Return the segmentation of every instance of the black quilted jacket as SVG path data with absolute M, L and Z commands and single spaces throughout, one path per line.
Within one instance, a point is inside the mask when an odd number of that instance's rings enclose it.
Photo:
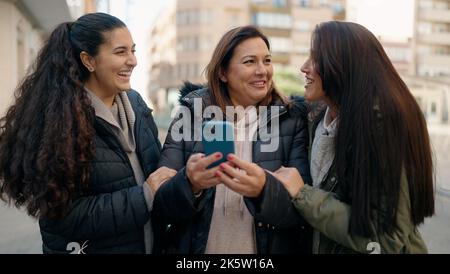
M 157 234 L 154 252 L 159 253 L 204 253 L 206 246 L 214 206 L 215 188 L 211 188 L 203 192 L 200 198 L 195 199 L 185 173 L 185 164 L 192 153 L 204 152 L 201 141 L 175 141 L 171 136 L 172 125 L 164 145 L 159 166 L 167 166 L 178 171 L 177 175 L 162 185 L 156 194 L 153 208 L 154 220 L 158 220 L 158 227 L 154 229 Z M 292 205 L 290 196 L 281 183 L 268 173 L 266 173 L 266 183 L 262 193 L 259 198 L 244 198 L 247 207 L 255 219 L 255 224 L 257 252 L 261 254 L 282 253 L 311 253 L 311 230 Z M 253 144 L 253 161 L 263 168 L 271 171 L 275 171 L 282 166 L 295 167 L 300 171 L 306 183 L 310 183 L 307 149 L 308 139 L 306 117 L 306 109 L 301 108 L 301 103 L 294 106 L 280 105 L 280 109 L 279 123 L 280 127 L 280 146 L 274 153 L 261 152 L 262 141 L 258 138 Z M 193 98 L 202 98 L 204 108 L 211 104 L 208 89 L 204 88 L 189 92 L 197 87 L 190 85 L 183 87 L 181 100 L 182 104 L 192 108 Z
M 137 186 L 131 165 L 125 152 L 106 121 L 96 116 L 94 126 L 96 132 L 95 139 L 95 156 L 92 162 L 91 180 L 89 190 L 74 202 L 73 207 L 68 215 L 60 220 L 41 219 L 39 223 L 43 242 L 43 253 L 66 253 L 72 250 L 87 253 L 145 253 L 143 227 L 150 217 L 144 196 L 142 186 Z M 136 91 L 131 91 L 127 93 L 136 117 L 135 127 L 136 149 L 145 177 L 146 177 L 156 169 L 160 154 L 161 146 L 158 140 L 157 129 L 149 109 Z

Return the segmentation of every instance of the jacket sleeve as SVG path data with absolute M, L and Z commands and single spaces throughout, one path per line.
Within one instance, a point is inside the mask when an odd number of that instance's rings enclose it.
M 362 253 L 369 253 L 372 249 L 370 243 L 379 244 L 381 253 L 401 253 L 408 252 L 427 253 L 426 247 L 421 238 L 416 228 L 412 223 L 410 215 L 409 198 L 407 183 L 403 182 L 400 193 L 399 202 L 399 206 L 396 219 L 397 224 L 392 233 L 378 233 L 374 224 L 370 225 L 373 237 L 369 238 L 358 236 L 353 236 L 348 233 L 351 214 L 351 206 L 337 199 L 332 192 L 328 192 L 305 185 L 299 193 L 293 200 L 294 205 L 310 225 L 330 239 L 346 247 Z
M 266 172 L 266 182 L 262 194 L 256 199 L 246 198 L 247 206 L 256 219 L 263 221 L 278 227 L 286 228 L 305 224 L 304 220 L 300 216 L 291 202 L 289 194 L 282 184 L 274 177 L 270 173 Z M 296 120 L 295 129 L 287 166 L 297 168 L 306 182 L 310 184 L 309 168 L 307 150 L 307 145 L 308 141 L 306 120 L 299 116 Z
M 302 103 L 301 105 L 297 106 L 296 115 L 297 116 L 296 123 L 296 128 L 290 152 L 289 157 L 288 167 L 293 167 L 297 168 L 303 179 L 305 184 L 312 185 L 312 180 L 310 174 L 310 170 L 308 156 L 309 135 L 308 134 L 307 109 L 306 103 Z
M 291 202 L 289 194 L 282 184 L 274 177 L 270 173 L 266 172 L 266 182 L 261 195 L 256 198 L 249 198 L 247 197 L 244 199 L 247 207 L 256 220 L 264 222 L 280 228 L 287 228 L 303 224 L 301 217 Z
M 192 151 L 186 151 L 185 147 L 194 147 L 187 145 L 190 141 L 179 140 L 179 141 L 174 140 L 172 133 L 174 125 L 180 119 L 175 119 L 172 123 L 169 129 L 158 166 L 165 166 L 174 169 L 178 171 L 176 175 L 159 187 L 154 199 L 152 216 L 165 223 L 175 223 L 191 219 L 196 213 L 202 209 L 205 203 L 205 191 L 199 198 L 195 198 L 186 175 L 185 166 L 185 155 L 189 155 Z
M 71 211 L 64 218 L 59 220 L 41 219 L 40 222 L 41 228 L 50 233 L 58 234 L 67 239 L 84 240 L 113 237 L 128 231 L 143 228 L 144 224 L 149 221 L 150 215 L 149 210 L 144 195 L 144 191 L 142 186 L 135 186 L 124 189 L 115 192 L 102 194 L 94 196 L 87 196 L 81 197 L 74 201 Z

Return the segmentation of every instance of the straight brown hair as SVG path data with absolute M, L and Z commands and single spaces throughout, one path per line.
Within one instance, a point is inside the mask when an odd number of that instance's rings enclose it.
M 208 82 L 208 86 L 212 101 L 212 103 L 220 107 L 225 112 L 227 106 L 233 105 L 228 92 L 227 84 L 220 80 L 220 75 L 227 70 L 234 53 L 234 49 L 240 44 L 246 40 L 252 38 L 261 38 L 265 43 L 270 52 L 270 44 L 268 38 L 255 26 L 250 25 L 241 27 L 234 28 L 225 33 L 218 43 L 214 51 L 211 59 L 206 68 L 206 74 Z M 272 79 L 271 87 L 267 95 L 257 106 L 265 106 L 269 105 L 276 100 L 280 100 L 287 105 L 287 99 L 276 88 Z
M 331 21 L 319 24 L 313 33 L 311 49 L 311 56 L 317 72 L 321 78 L 325 94 L 339 110 L 339 120 L 335 145 L 335 162 L 338 178 L 345 187 L 347 195 L 346 199 L 352 206 L 349 233 L 367 236 L 371 236 L 370 225 L 375 220 L 379 220 L 376 224 L 381 232 L 390 232 L 396 225 L 395 221 L 399 201 L 401 176 L 406 176 L 409 188 L 411 215 L 414 225 L 419 225 L 425 218 L 434 214 L 433 168 L 431 147 L 425 119 L 423 113 L 410 91 L 393 66 L 380 43 L 372 33 L 362 26 L 355 23 Z

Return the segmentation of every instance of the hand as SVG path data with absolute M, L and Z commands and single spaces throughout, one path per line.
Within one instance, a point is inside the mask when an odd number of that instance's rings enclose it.
M 171 178 L 176 175 L 177 171 L 163 166 L 158 169 L 148 176 L 146 183 L 148 183 L 153 193 L 157 193 L 156 192 L 162 184 Z
M 271 173 L 276 179 L 280 181 L 287 190 L 289 193 L 289 195 L 294 198 L 303 187 L 304 186 L 304 182 L 300 174 L 296 168 L 286 168 L 282 166 L 282 167 L 273 173 Z
M 244 196 L 249 197 L 258 197 L 261 193 L 264 187 L 266 179 L 266 175 L 264 170 L 256 164 L 248 162 L 238 158 L 233 154 L 229 154 L 227 158 L 228 162 L 220 164 L 220 170 L 216 171 L 216 175 L 220 180 L 221 182 L 234 191 Z
M 218 166 L 208 169 L 207 167 L 213 163 L 221 159 L 224 156 L 220 153 L 215 153 L 205 157 L 205 155 L 201 153 L 198 153 L 191 156 L 188 160 L 186 166 L 186 175 L 191 183 L 191 187 L 194 193 L 197 193 L 202 190 L 216 185 L 220 183 L 217 177 L 215 177 L 215 173 L 218 169 Z

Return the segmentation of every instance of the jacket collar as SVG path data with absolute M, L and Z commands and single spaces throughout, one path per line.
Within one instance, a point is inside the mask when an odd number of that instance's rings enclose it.
M 202 106 L 203 110 L 208 106 L 212 105 L 212 102 L 209 90 L 206 86 L 196 85 L 189 83 L 185 83 L 185 85 L 181 88 L 180 93 L 180 98 L 179 100 L 181 104 L 186 106 L 193 110 L 194 102 L 194 98 L 202 98 Z M 288 106 L 281 101 L 279 100 L 273 102 L 268 106 L 266 114 L 267 118 L 264 124 L 260 124 L 259 127 L 263 127 L 267 125 L 272 119 L 279 117 L 287 113 Z M 274 116 L 270 115 L 272 114 L 271 110 L 271 106 L 279 106 L 279 113 Z M 189 90 L 193 88 L 198 88 L 194 90 Z

